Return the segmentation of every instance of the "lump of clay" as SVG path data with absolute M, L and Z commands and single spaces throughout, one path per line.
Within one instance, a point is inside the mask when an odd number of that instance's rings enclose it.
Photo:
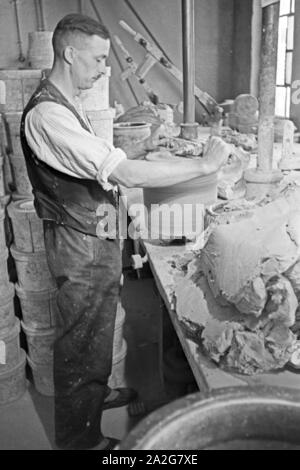
M 251 218 L 227 225 L 222 225 L 215 228 L 201 254 L 203 268 L 213 293 L 217 301 L 226 302 L 235 305 L 241 313 L 259 316 L 262 312 L 266 298 L 263 290 L 257 283 L 257 279 L 263 276 L 265 283 L 271 278 L 287 271 L 297 262 L 299 255 L 298 241 L 295 234 L 291 236 L 290 227 L 294 225 L 293 220 L 296 216 L 294 206 L 291 207 L 288 201 L 281 198 L 263 207 L 256 209 Z
M 298 301 L 292 286 L 289 280 L 283 276 L 279 276 L 274 278 L 268 283 L 267 288 L 269 299 L 264 310 L 268 316 L 268 321 L 276 324 L 280 324 L 289 327 L 294 325 L 296 317 L 295 317 L 298 306 Z
M 234 336 L 231 349 L 224 360 L 224 365 L 229 368 L 237 370 L 247 375 L 253 375 L 259 372 L 282 368 L 286 363 L 288 361 L 289 357 L 282 361 L 280 361 L 272 355 L 270 351 L 265 346 L 265 339 L 262 332 L 255 333 L 251 332 L 237 332 Z
M 273 200 L 253 206 L 245 219 L 225 218 L 224 225 L 213 224 L 212 232 L 206 245 L 192 265 L 193 269 L 188 269 L 184 284 L 176 286 L 176 294 L 179 308 L 179 313 L 184 320 L 190 321 L 189 295 L 193 292 L 193 323 L 199 322 L 201 329 L 201 347 L 220 367 L 244 374 L 251 375 L 283 368 L 289 361 L 296 343 L 300 314 L 299 302 L 300 286 L 300 188 L 289 188 Z M 246 203 L 245 209 L 250 209 Z
M 273 357 L 276 362 L 276 366 L 273 368 L 281 368 L 289 361 L 292 350 L 294 345 L 296 341 L 296 337 L 288 327 L 282 324 L 276 323 L 270 330 L 267 335 L 265 330 L 264 330 L 266 349 L 271 353 Z
M 223 199 L 228 199 L 226 200 L 241 198 L 245 196 L 246 192 L 246 184 L 243 178 L 245 169 L 247 168 L 250 160 L 250 154 L 244 151 L 240 148 L 236 148 L 232 145 L 232 153 L 228 159 L 227 164 L 223 166 L 218 175 L 218 196 Z
M 227 321 L 223 322 L 213 319 L 208 321 L 202 335 L 203 346 L 208 353 L 211 358 L 216 362 L 220 362 L 221 358 L 228 352 L 231 347 L 235 331 L 241 330 L 243 328 L 237 323 Z
M 300 261 L 299 259 L 285 274 L 286 276 L 289 280 L 290 281 L 298 300 L 300 303 Z
M 184 139 L 178 138 L 168 138 L 164 140 L 163 146 L 173 153 L 178 156 L 187 156 L 194 157 L 192 156 L 198 157 L 203 154 L 203 147 L 204 147 L 202 142 L 190 141 Z

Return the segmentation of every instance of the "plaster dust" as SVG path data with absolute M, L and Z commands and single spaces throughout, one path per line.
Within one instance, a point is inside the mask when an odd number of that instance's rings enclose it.
M 195 335 L 194 339 L 207 354 L 222 367 L 250 375 L 284 367 L 290 359 L 296 339 L 290 328 L 295 324 L 298 305 L 300 261 L 300 187 L 294 186 L 286 189 L 274 200 L 254 209 L 250 218 L 215 227 L 206 245 L 198 257 L 189 264 L 186 276 L 178 282 L 175 288 L 176 310 L 180 321 Z

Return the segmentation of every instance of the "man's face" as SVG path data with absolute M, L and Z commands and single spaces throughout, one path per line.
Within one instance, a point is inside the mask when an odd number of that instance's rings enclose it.
M 76 53 L 73 62 L 72 71 L 74 83 L 79 90 L 91 89 L 95 81 L 106 72 L 106 60 L 108 56 L 110 47 L 110 40 L 101 38 L 101 37 L 95 35 L 87 37 L 80 49 L 76 48 Z

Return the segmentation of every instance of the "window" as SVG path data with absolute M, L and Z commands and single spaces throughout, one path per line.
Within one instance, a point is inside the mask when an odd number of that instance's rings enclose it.
M 279 116 L 288 118 L 290 117 L 291 97 L 292 72 L 294 45 L 295 6 L 295 0 L 280 0 L 279 34 L 278 41 L 277 73 L 276 84 L 276 115 Z
M 295 10 L 295 0 L 280 0 L 279 36 L 278 43 L 277 79 L 276 80 L 276 115 L 283 117 L 289 118 L 290 116 L 291 90 L 292 80 L 292 68 L 294 45 L 294 32 Z

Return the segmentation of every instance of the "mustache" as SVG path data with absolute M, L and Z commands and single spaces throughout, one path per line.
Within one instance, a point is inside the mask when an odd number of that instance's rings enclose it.
M 94 76 L 95 80 L 97 80 L 106 74 L 104 73 L 100 72 L 102 73 L 100 73 L 96 76 L 95 77 Z

